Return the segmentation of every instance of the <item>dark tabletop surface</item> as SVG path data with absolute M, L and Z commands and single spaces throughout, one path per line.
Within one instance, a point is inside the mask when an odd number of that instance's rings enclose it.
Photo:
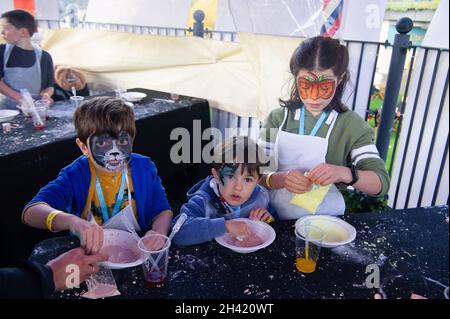
M 120 270 L 112 270 L 121 295 L 113 298 L 160 298 L 175 299 L 188 298 L 289 299 L 312 298 L 316 299 L 329 298 L 373 298 L 374 293 L 380 292 L 390 298 L 408 298 L 412 292 L 431 298 L 444 298 L 444 286 L 448 286 L 449 265 L 448 250 L 449 237 L 448 206 L 358 214 L 344 218 L 357 229 L 357 235 L 355 241 L 347 245 L 329 249 L 323 247 L 316 271 L 311 274 L 302 274 L 295 269 L 295 250 L 294 221 L 280 221 L 271 223 L 277 234 L 275 241 L 268 248 L 249 254 L 239 254 L 225 248 L 214 241 L 199 245 L 181 248 L 174 245 L 170 248 L 168 279 L 165 286 L 161 288 L 147 288 L 141 266 Z M 79 245 L 78 238 L 60 237 L 41 241 L 32 252 L 31 260 L 44 263 L 62 253 Z M 380 288 L 367 288 L 365 282 L 368 275 L 365 268 L 370 264 L 377 264 L 380 270 Z M 54 294 L 53 298 L 79 298 L 82 291 L 86 289 L 84 284 L 78 289 L 68 290 Z
M 64 139 L 73 138 L 76 136 L 74 126 L 72 121 L 73 113 L 75 109 L 71 104 L 70 100 L 56 102 L 50 109 L 48 113 L 49 118 L 45 129 L 41 131 L 36 130 L 33 126 L 32 119 L 23 117 L 22 113 L 10 121 L 12 128 L 10 132 L 5 134 L 0 130 L 0 157 Z M 184 107 L 191 106 L 196 99 L 186 97 L 182 97 L 176 102 L 170 99 L 170 94 L 162 92 L 153 91 L 144 89 L 131 89 L 127 91 L 147 93 L 147 97 L 138 103 L 133 103 L 135 112 L 136 120 L 157 114 L 178 109 Z M 114 93 L 106 93 L 101 96 L 111 95 Z M 85 97 L 88 99 L 93 97 Z

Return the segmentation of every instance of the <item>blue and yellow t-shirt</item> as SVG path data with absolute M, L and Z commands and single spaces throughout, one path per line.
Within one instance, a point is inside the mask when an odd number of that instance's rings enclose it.
M 91 176 L 91 178 L 88 195 L 85 206 L 81 215 L 81 218 L 86 220 L 89 212 L 91 212 L 97 223 L 97 224 L 101 225 L 104 223 L 98 197 L 95 186 L 96 175 L 98 176 L 110 218 L 116 202 L 116 198 L 120 188 L 121 182 L 121 171 L 115 172 L 96 172 L 95 168 L 91 160 L 89 160 L 89 165 Z M 137 221 L 138 219 L 136 210 L 135 195 L 134 195 L 130 169 L 128 165 L 127 169 L 129 185 L 129 190 L 126 183 L 124 193 L 123 200 L 119 211 L 125 208 L 128 204 L 128 192 L 131 191 L 132 208 Z

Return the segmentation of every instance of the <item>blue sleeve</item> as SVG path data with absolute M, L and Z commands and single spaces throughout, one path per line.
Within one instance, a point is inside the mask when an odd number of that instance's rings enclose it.
M 150 209 L 150 216 L 155 217 L 162 212 L 168 210 L 172 210 L 168 202 L 166 193 L 164 188 L 162 185 L 160 177 L 158 176 L 156 167 L 153 162 L 151 162 L 152 194 L 152 201 Z
M 70 184 L 70 180 L 65 169 L 61 170 L 61 171 L 56 179 L 50 182 L 45 186 L 39 190 L 38 194 L 25 206 L 24 211 L 30 206 L 34 204 L 39 202 L 43 202 L 47 204 L 53 208 L 67 212 L 72 212 L 73 189 Z
M 189 200 L 189 202 L 183 205 L 179 213 L 186 213 L 188 217 L 181 228 L 173 238 L 175 245 L 184 246 L 198 244 L 209 241 L 216 237 L 223 235 L 226 231 L 224 218 L 211 218 L 205 217 L 205 209 L 203 199 L 199 196 L 195 196 Z M 173 225 L 177 221 L 180 215 L 177 215 L 173 221 Z

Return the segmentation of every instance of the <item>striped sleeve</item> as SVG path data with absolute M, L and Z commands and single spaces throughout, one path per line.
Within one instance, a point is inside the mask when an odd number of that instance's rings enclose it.
M 352 150 L 351 153 L 351 159 L 354 164 L 357 165 L 359 161 L 366 159 L 372 158 L 381 159 L 379 155 L 379 153 L 375 145 L 373 144 L 368 144 L 370 145 L 365 145 L 358 148 Z
M 386 168 L 386 164 L 381 158 L 377 149 L 374 143 L 374 133 L 372 128 L 368 124 L 364 122 L 363 131 L 362 133 L 353 145 L 350 153 L 351 161 L 357 166 L 359 170 L 372 171 L 377 174 L 380 179 L 382 186 L 382 191 L 376 196 L 383 196 L 388 193 L 390 182 L 390 178 Z

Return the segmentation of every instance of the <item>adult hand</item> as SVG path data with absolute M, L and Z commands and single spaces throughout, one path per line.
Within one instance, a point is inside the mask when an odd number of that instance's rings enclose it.
M 351 170 L 347 167 L 343 166 L 339 166 L 325 163 L 323 163 L 316 166 L 309 172 L 308 177 L 312 183 L 317 184 L 324 186 L 331 184 L 342 182 L 348 183 L 352 181 L 352 177 Z
M 71 220 L 69 225 L 69 229 L 80 239 L 81 247 L 85 249 L 86 253 L 89 255 L 98 253 L 102 247 L 104 235 L 103 234 L 103 228 L 98 225 L 99 224 L 89 222 L 78 217 L 74 216 Z
M 81 248 L 77 248 L 71 250 L 48 262 L 47 265 L 52 269 L 53 275 L 53 279 L 56 291 L 68 288 L 66 280 L 68 275 L 72 274 L 73 268 L 78 269 L 79 276 L 79 283 L 83 282 L 91 275 L 99 271 L 99 267 L 96 263 L 108 260 L 109 256 L 105 254 L 86 255 L 84 250 Z
M 165 238 L 160 236 L 150 236 L 148 237 L 143 239 L 143 243 L 144 243 L 146 249 L 151 250 L 159 250 L 164 246 L 165 242 Z M 159 234 L 159 233 L 153 230 L 149 230 L 145 235 L 144 237 L 154 234 Z
M 268 222 L 273 219 L 269 212 L 266 209 L 262 208 L 254 208 L 251 212 L 249 216 L 249 219 L 254 220 Z
M 250 230 L 247 224 L 248 223 L 230 220 L 227 220 L 226 222 L 225 220 L 225 226 L 228 233 L 233 237 L 238 238 L 243 240 L 247 239 L 250 235 Z
M 301 172 L 297 170 L 291 170 L 286 173 L 286 174 L 284 178 L 284 186 L 289 192 L 300 194 L 308 192 L 311 189 L 312 185 L 312 181 Z

